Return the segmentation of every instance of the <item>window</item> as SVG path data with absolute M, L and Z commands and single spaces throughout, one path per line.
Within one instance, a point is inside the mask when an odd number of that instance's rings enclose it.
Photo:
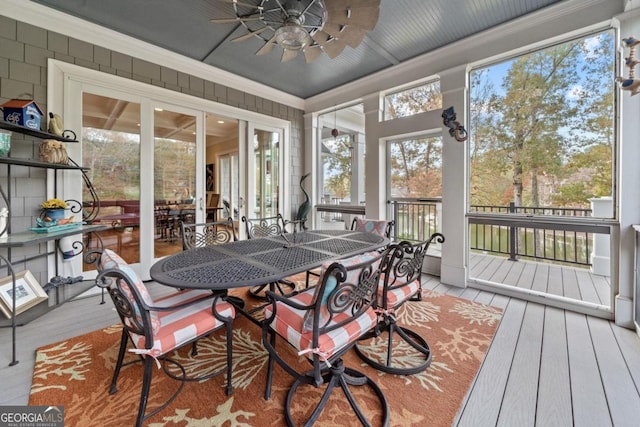
M 395 222 L 394 230 L 396 239 L 405 240 L 421 241 L 427 238 L 434 232 L 441 231 L 442 183 L 442 136 L 421 136 L 413 138 L 393 141 L 388 142 L 389 161 L 390 203 L 391 215 Z
M 391 198 L 427 198 L 442 197 L 442 137 L 422 137 L 393 141 L 389 143 L 390 158 Z
M 610 199 L 613 195 L 614 181 L 613 160 L 615 145 L 614 106 L 614 31 L 607 31 L 533 51 L 506 61 L 473 70 L 470 74 L 470 208 L 472 212 L 491 207 L 492 211 L 516 212 L 538 215 L 593 216 L 613 217 L 613 203 L 601 213 L 591 211 L 593 199 Z
M 320 116 L 321 132 L 320 179 L 322 191 L 322 203 L 330 203 L 334 204 L 343 203 L 358 204 L 364 201 L 364 165 L 365 149 L 363 104 L 353 106 L 330 112 Z
M 440 92 L 440 81 L 432 81 L 427 83 L 407 89 L 385 95 L 384 100 L 384 120 L 389 120 L 397 118 L 410 116 L 427 111 L 437 110 L 442 108 L 442 96 Z

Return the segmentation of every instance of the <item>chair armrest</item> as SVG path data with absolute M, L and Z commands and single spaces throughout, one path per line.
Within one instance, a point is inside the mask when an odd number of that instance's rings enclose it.
M 168 305 L 164 306 L 163 305 L 155 306 L 151 306 L 145 307 L 151 311 L 165 312 L 170 311 L 181 309 L 200 302 L 204 300 L 211 299 L 218 295 L 211 293 L 190 301 L 186 302 L 172 305 Z
M 304 305 L 290 299 L 290 295 L 284 296 L 269 290 L 264 293 L 269 301 L 270 300 L 275 306 L 275 302 L 281 302 L 291 307 L 301 310 L 308 310 L 312 309 L 315 305 Z
M 312 301 L 311 305 L 304 305 L 290 299 L 291 295 L 284 296 L 278 293 L 272 292 L 274 291 L 266 290 L 265 295 L 267 300 L 267 304 L 263 307 L 263 311 L 268 305 L 271 305 L 271 314 L 269 317 L 264 319 L 261 323 L 262 327 L 268 327 L 272 321 L 276 314 L 277 310 L 277 302 L 280 302 L 288 306 L 299 310 L 308 311 L 314 308 L 315 304 L 315 301 Z

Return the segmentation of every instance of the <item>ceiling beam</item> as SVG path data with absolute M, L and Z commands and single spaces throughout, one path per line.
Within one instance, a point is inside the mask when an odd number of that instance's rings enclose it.
M 122 115 L 129 103 L 129 101 L 117 100 L 115 104 L 108 113 L 108 116 L 105 122 L 103 129 L 107 130 L 111 130 L 116 122 Z

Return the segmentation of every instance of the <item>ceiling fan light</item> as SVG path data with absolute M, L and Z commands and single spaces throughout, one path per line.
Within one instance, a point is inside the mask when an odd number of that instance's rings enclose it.
M 282 26 L 276 30 L 275 35 L 276 43 L 286 50 L 302 50 L 310 41 L 310 37 L 306 30 L 297 24 L 291 23 Z

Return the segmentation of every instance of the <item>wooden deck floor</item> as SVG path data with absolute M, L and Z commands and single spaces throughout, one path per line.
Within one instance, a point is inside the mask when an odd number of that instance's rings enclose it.
M 424 275 L 424 288 L 503 308 L 504 315 L 488 353 L 455 422 L 456 426 L 637 426 L 640 419 L 640 339 L 633 331 L 616 326 L 610 321 L 472 288 L 456 288 L 441 284 L 437 277 Z M 99 297 L 95 296 L 68 303 L 18 329 L 18 365 L 10 367 L 10 329 L 0 329 L 0 405 L 27 404 L 36 347 L 94 330 L 118 322 L 110 303 L 99 306 Z
M 587 268 L 522 260 L 512 261 L 505 257 L 481 254 L 471 254 L 469 262 L 469 278 L 484 281 L 502 284 L 533 293 L 542 293 L 565 298 L 607 308 L 611 308 L 611 282 L 609 277 L 594 274 Z

